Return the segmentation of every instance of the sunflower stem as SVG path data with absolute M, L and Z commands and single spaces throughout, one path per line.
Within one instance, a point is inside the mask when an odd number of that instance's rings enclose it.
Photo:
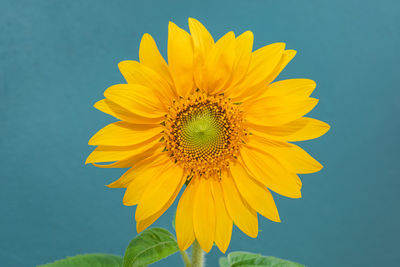
M 195 240 L 192 246 L 192 267 L 203 267 L 204 265 L 204 253 L 197 240 Z
M 185 265 L 185 267 L 192 267 L 192 265 L 188 255 L 186 251 L 182 251 L 182 250 L 180 251 L 182 258 L 182 259 Z

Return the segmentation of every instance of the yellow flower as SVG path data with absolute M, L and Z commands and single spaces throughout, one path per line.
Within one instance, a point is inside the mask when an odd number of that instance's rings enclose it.
M 270 190 L 289 198 L 300 198 L 302 184 L 297 174 L 318 172 L 323 167 L 301 148 L 289 142 L 306 140 L 316 138 L 327 132 L 329 127 L 326 123 L 303 116 L 315 107 L 319 100 L 309 97 L 316 86 L 314 81 L 307 79 L 290 79 L 271 83 L 295 55 L 297 51 L 285 49 L 285 43 L 274 43 L 252 52 L 253 34 L 249 30 L 237 37 L 230 31 L 216 42 L 203 25 L 195 19 L 189 19 L 190 34 L 173 23 L 169 23 L 168 50 L 168 65 L 160 54 L 152 37 L 145 33 L 140 44 L 139 61 L 122 61 L 118 66 L 127 83 L 112 86 L 105 91 L 105 98 L 95 104 L 96 108 L 120 120 L 103 128 L 90 139 L 89 144 L 98 146 L 89 156 L 86 162 L 105 168 L 131 168 L 108 187 L 126 189 L 123 203 L 128 206 L 137 205 L 135 217 L 138 232 L 144 230 L 162 215 L 174 201 L 183 186 L 187 184 L 179 201 L 176 214 L 176 231 L 179 248 L 186 250 L 196 239 L 204 250 L 209 252 L 214 242 L 222 252 L 226 251 L 230 241 L 233 223 L 250 237 L 256 237 L 258 233 L 257 212 L 275 222 L 281 221 Z

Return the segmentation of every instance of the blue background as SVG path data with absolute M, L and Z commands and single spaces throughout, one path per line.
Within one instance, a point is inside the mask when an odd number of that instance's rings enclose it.
M 277 224 L 260 217 L 261 232 L 258 239 L 251 239 L 235 229 L 229 251 L 247 250 L 294 260 L 312 266 L 395 266 L 399 264 L 400 217 L 399 212 L 399 113 L 400 109 L 399 76 L 400 61 L 399 0 L 348 0 L 320 1 L 279 0 L 184 1 L 161 0 L 135 1 L 1 1 L 0 10 L 0 177 L 0 265 L 9 267 L 20 266 L 33 266 L 80 253 L 95 252 L 123 254 L 126 246 L 135 235 L 134 208 L 122 206 L 122 190 L 108 189 L 104 186 L 120 176 L 122 169 L 98 169 L 83 163 L 92 149 L 86 144 L 90 136 L 113 119 L 94 109 L 92 105 L 102 98 L 102 93 L 108 86 L 124 82 L 116 66 L 119 61 L 138 58 L 138 47 L 142 34 L 146 32 L 153 34 L 164 56 L 166 51 L 167 26 L 170 19 L 187 30 L 188 16 L 200 19 L 216 38 L 230 30 L 240 33 L 251 29 L 255 35 L 255 49 L 272 42 L 285 41 L 288 48 L 298 50 L 298 54 L 278 79 L 307 77 L 317 80 L 318 86 L 313 95 L 321 101 L 311 115 L 332 124 L 330 132 L 319 139 L 300 143 L 325 165 L 320 173 L 303 176 L 303 198 L 296 200 L 275 196 L 283 223 Z M 154 224 L 172 229 L 170 223 L 175 206 Z M 180 255 L 175 255 L 154 266 L 180 266 Z M 215 266 L 221 254 L 215 247 L 208 256 L 208 266 Z

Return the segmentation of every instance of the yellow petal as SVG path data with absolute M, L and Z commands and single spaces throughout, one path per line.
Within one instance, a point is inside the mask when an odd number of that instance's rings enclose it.
M 197 240 L 204 251 L 208 253 L 211 249 L 214 242 L 215 234 L 215 223 L 216 225 L 215 216 L 216 216 L 213 196 L 211 190 L 211 185 L 210 178 L 208 179 L 200 177 L 193 178 L 199 180 L 196 184 L 194 188 L 193 218 L 193 222 L 194 232 Z
M 142 38 L 140 45 L 139 52 L 139 58 L 141 63 L 152 69 L 156 72 L 165 80 L 171 85 L 172 81 L 171 76 L 169 72 L 168 66 L 164 59 L 160 53 L 154 40 L 150 34 L 145 33 Z
M 199 55 L 201 59 L 202 58 L 204 59 L 208 52 L 212 47 L 214 43 L 213 37 L 211 35 L 205 27 L 197 20 L 193 18 L 189 18 L 188 21 L 190 32 L 192 37 L 194 50 L 196 55 Z
M 98 146 L 88 157 L 85 164 L 91 163 L 110 162 L 121 160 L 133 156 L 150 148 L 156 145 L 160 141 L 156 140 L 147 140 L 135 145 L 123 147 L 115 146 Z
M 301 174 L 312 173 L 320 171 L 323 167 L 321 164 L 305 151 L 301 148 L 297 146 L 292 144 L 292 148 L 285 148 L 279 149 L 279 153 L 278 156 L 283 158 L 284 161 L 288 163 L 288 167 L 292 169 L 292 171 L 296 172 Z
M 108 185 L 107 186 L 107 187 L 112 188 L 127 188 L 133 180 L 140 176 L 143 172 L 147 172 L 148 169 L 151 169 L 157 167 L 161 164 L 165 163 L 165 160 L 169 158 L 165 154 L 161 153 L 155 153 L 155 154 L 134 163 L 134 165 L 127 171 L 117 180 Z M 125 192 L 125 196 L 126 194 L 128 192 Z
M 249 146 L 255 147 L 262 151 L 268 151 L 270 147 L 279 147 L 277 148 L 286 147 L 290 147 L 291 144 L 285 141 L 269 139 L 263 137 L 257 134 L 254 134 L 252 131 L 251 138 L 250 137 L 247 141 L 246 139 L 246 144 L 251 145 Z
M 284 80 L 272 83 L 268 86 L 266 90 L 260 97 L 271 96 L 292 96 L 305 97 L 309 97 L 313 91 L 316 87 L 316 83 L 312 80 L 308 79 L 287 79 L 289 80 Z
M 303 116 L 313 109 L 319 101 L 313 98 L 286 97 L 272 96 L 267 96 L 269 97 L 264 97 L 255 101 L 247 107 L 246 118 L 247 122 L 254 124 L 265 125 L 281 125 L 297 119 Z
M 284 51 L 285 45 L 284 43 L 275 43 L 266 46 L 257 50 L 253 52 L 250 64 L 248 70 L 244 79 L 235 89 L 231 94 L 231 98 L 240 97 L 245 97 L 254 94 L 260 85 L 268 84 L 267 81 L 271 74 L 274 70 L 278 64 L 282 57 Z
M 141 176 L 139 176 L 135 175 L 134 177 L 129 184 L 125 192 L 123 199 L 123 204 L 127 206 L 130 206 L 137 205 L 140 199 L 143 195 L 143 192 L 147 189 L 150 182 L 159 172 L 157 168 L 151 167 L 149 166 L 146 170 L 142 171 L 140 171 Z M 132 168 L 133 170 L 130 174 L 135 172 L 134 168 Z
M 168 44 L 168 62 L 170 70 L 175 86 L 177 92 L 179 96 L 185 97 L 194 89 L 193 72 L 193 48 L 192 39 L 190 35 L 185 31 L 173 23 L 171 22 L 169 23 Z
M 271 74 L 271 73 L 275 68 L 279 62 L 283 54 L 285 47 L 285 43 L 275 43 L 263 47 L 253 52 L 251 61 L 248 73 L 246 79 L 246 85 L 250 87 L 250 85 L 254 85 L 259 83 L 265 81 L 266 77 Z
M 280 162 L 269 154 L 264 153 L 256 148 L 250 147 L 248 145 L 241 148 L 241 155 L 244 165 L 251 176 L 275 192 L 284 196 L 294 198 L 301 198 L 301 182 L 297 175 L 290 170 L 289 170 Z
M 210 94 L 214 94 L 220 92 L 227 87 L 231 77 L 231 74 L 235 58 L 235 36 L 233 32 L 229 32 L 216 42 L 216 43 L 212 48 L 206 58 L 203 70 L 203 78 L 204 76 L 203 84 L 199 85 L 199 88 L 209 93 Z
M 165 119 L 163 117 L 155 118 L 151 118 L 140 116 L 129 111 L 107 99 L 103 99 L 95 103 L 94 107 L 99 110 L 116 118 L 127 122 L 139 124 L 145 124 L 152 125 L 156 127 L 159 127 L 159 123 Z
M 249 176 L 247 172 L 241 164 L 236 162 L 236 163 L 230 165 L 231 174 L 235 181 L 237 187 L 239 191 L 243 197 L 251 207 L 265 217 L 271 220 L 276 222 L 280 222 L 279 214 L 272 196 L 268 189 L 263 185 L 253 179 Z
M 287 167 L 287 168 L 293 172 L 301 174 L 317 172 L 323 168 L 323 166 L 305 151 L 301 148 L 296 145 L 288 143 L 284 146 L 275 146 L 270 144 L 270 142 L 260 142 L 256 135 L 253 135 L 250 142 L 248 144 L 261 150 L 264 151 L 274 157 Z
M 165 106 L 157 96 L 155 90 L 149 88 L 141 85 L 135 84 L 119 84 L 109 87 L 104 93 L 105 97 L 115 103 L 130 111 L 131 112 L 140 116 L 151 118 L 159 118 L 164 116 L 168 109 Z
M 193 18 L 189 18 L 189 27 L 191 34 L 193 42 L 194 53 L 193 70 L 194 78 L 198 87 L 200 87 L 203 83 L 203 76 L 202 69 L 204 65 L 205 60 L 214 43 L 213 37 L 211 35 L 207 30 L 200 22 Z
M 158 141 L 154 141 L 152 142 L 144 142 L 144 144 L 140 144 L 128 147 L 119 147 L 99 146 L 91 153 L 87 159 L 85 164 L 92 163 L 94 166 L 102 168 L 128 168 L 132 167 L 135 163 L 146 158 L 147 158 L 157 152 L 158 150 L 161 151 L 164 146 Z M 107 164 L 97 164 L 100 163 L 106 163 L 108 162 L 114 162 Z
M 228 212 L 230 216 L 238 227 L 242 231 L 249 236 L 255 238 L 258 234 L 258 226 L 257 213 L 246 203 L 245 203 L 237 189 L 232 177 L 226 175 L 221 177 L 221 184 L 225 202 L 226 207 Z
M 103 128 L 94 135 L 89 141 L 89 145 L 116 146 L 126 146 L 135 145 L 147 140 L 160 138 L 162 129 L 160 124 L 159 128 L 155 127 L 149 126 L 145 124 L 133 124 L 119 121 L 119 122 L 112 123 Z
M 168 157 L 162 157 L 153 162 L 149 162 L 148 159 L 142 161 L 143 163 L 138 166 L 132 168 L 128 171 L 118 180 L 112 184 L 114 188 L 116 184 L 120 184 L 127 187 L 124 195 L 123 202 L 124 205 L 129 206 L 135 205 L 139 202 L 143 195 L 143 194 L 151 183 L 155 176 L 160 175 L 160 168 L 164 168 L 168 161 Z
M 244 82 L 240 85 L 242 89 L 247 89 L 243 91 L 239 89 L 241 88 L 236 89 L 236 94 L 231 94 L 230 97 L 234 99 L 234 101 L 247 103 L 254 99 L 257 99 L 260 95 L 264 93 L 270 83 L 278 76 L 288 63 L 292 60 L 296 53 L 296 50 L 284 50 L 278 63 L 270 74 L 260 83 L 253 86 L 249 86 L 244 84 Z M 243 93 L 240 95 L 241 92 Z
M 323 135 L 330 129 L 329 125 L 321 121 L 311 118 L 304 117 L 282 125 L 274 126 L 268 126 L 253 124 L 248 124 L 250 131 L 257 135 L 259 135 L 269 139 L 288 141 L 293 141 L 291 142 L 307 140 L 317 138 Z
M 146 189 L 143 193 L 136 210 L 135 218 L 138 222 L 146 219 L 154 214 L 160 210 L 168 201 L 173 195 L 173 194 L 178 187 L 181 188 L 185 180 L 183 176 L 183 169 L 170 161 L 164 166 L 160 166 L 157 173 L 150 177 L 149 183 Z
M 254 37 L 252 31 L 247 31 L 237 37 L 236 41 L 235 52 L 235 59 L 232 76 L 232 85 L 235 85 L 243 79 L 247 73 L 251 59 L 252 54 L 252 50 Z
M 225 253 L 229 245 L 231 239 L 232 229 L 232 220 L 228 214 L 225 204 L 224 200 L 223 193 L 221 186 L 220 181 L 216 179 L 211 179 L 212 187 L 212 191 L 215 204 L 216 223 L 215 238 L 215 242 L 217 246 L 218 246 L 222 253 Z
M 171 198 L 168 201 L 162 208 L 162 209 L 157 212 L 151 216 L 146 219 L 141 221 L 137 221 L 137 226 L 136 224 L 137 232 L 139 233 L 145 229 L 157 220 L 172 204 L 176 198 L 179 193 L 180 189 L 179 186 L 175 191 Z
M 118 150 L 116 149 L 118 148 L 112 148 L 99 146 L 90 154 L 86 160 L 85 164 L 93 163 L 97 162 L 111 162 L 121 160 L 130 157 L 135 153 L 136 149 L 128 150 L 126 148 L 122 148 Z
M 284 51 L 282 56 L 279 62 L 274 69 L 270 74 L 265 81 L 266 84 L 268 84 L 275 80 L 276 78 L 282 71 L 287 65 L 294 57 L 296 55 L 297 51 L 288 49 Z
M 176 96 L 173 90 L 165 79 L 163 79 L 160 75 L 150 68 L 145 65 L 140 63 L 136 61 L 123 61 L 118 64 L 119 69 L 126 80 L 128 84 L 137 84 L 142 85 L 153 90 L 157 91 L 158 95 L 165 105 L 168 106 Z
M 193 224 L 193 211 L 194 189 L 196 181 L 192 180 L 186 188 L 181 197 L 178 204 L 176 212 L 175 223 L 176 233 L 178 244 L 180 250 L 186 250 L 192 244 L 195 239 Z

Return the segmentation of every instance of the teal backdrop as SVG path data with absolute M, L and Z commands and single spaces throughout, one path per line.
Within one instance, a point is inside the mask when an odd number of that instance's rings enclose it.
M 93 104 L 102 98 L 107 87 L 124 81 L 117 67 L 119 61 L 138 58 L 138 47 L 142 35 L 147 32 L 153 35 L 162 53 L 166 55 L 167 30 L 169 20 L 186 29 L 188 17 L 198 18 L 217 39 L 230 29 L 238 34 L 250 29 L 255 34 L 255 49 L 277 41 L 286 42 L 288 48 L 297 50 L 298 54 L 277 79 L 308 77 L 317 81 L 318 86 L 313 95 L 321 101 L 310 115 L 329 123 L 333 128 L 320 139 L 299 143 L 326 167 L 318 173 L 303 176 L 303 199 L 290 199 L 274 195 L 283 223 L 273 223 L 260 217 L 260 233 L 258 239 L 251 239 L 235 228 L 229 251 L 246 250 L 293 260 L 315 267 L 362 266 L 399 266 L 400 186 L 399 141 L 400 133 L 400 96 L 399 77 L 400 61 L 399 0 L 333 0 L 259 0 L 203 1 L 165 0 L 131 1 L 64 1 L 58 0 L 6 1 L 0 2 L 0 147 L 0 265 L 5 267 L 34 266 L 76 254 L 100 252 L 122 254 L 129 241 L 135 236 L 134 207 L 122 206 L 123 189 L 106 189 L 105 185 L 118 178 L 123 169 L 98 169 L 83 163 L 92 149 L 86 143 L 94 133 L 114 119 L 92 108 Z M 176 204 L 154 224 L 173 230 L 171 223 Z M 181 266 L 179 254 L 153 265 L 158 266 Z M 216 247 L 207 256 L 208 266 L 215 266 L 221 254 Z

